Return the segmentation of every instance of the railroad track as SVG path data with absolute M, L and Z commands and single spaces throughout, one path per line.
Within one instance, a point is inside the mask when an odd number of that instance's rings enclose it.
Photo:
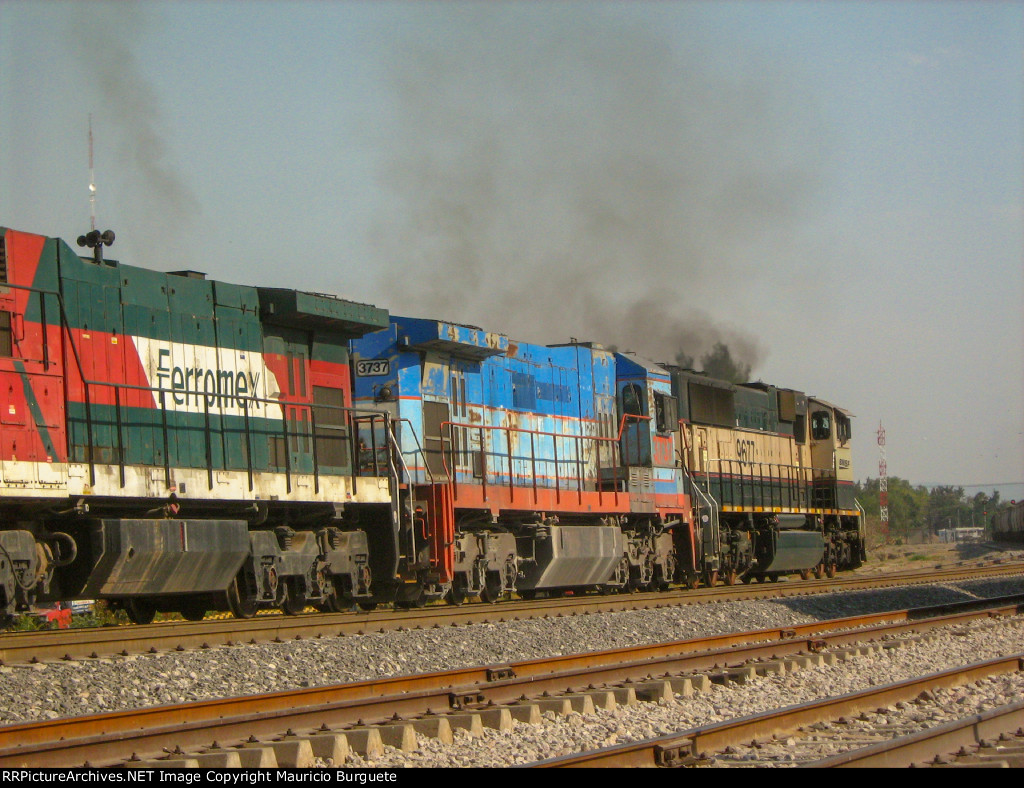
M 756 747 L 824 722 L 865 714 L 868 710 L 907 702 L 940 688 L 962 686 L 994 675 L 1024 671 L 1024 652 L 863 691 L 691 729 L 670 735 L 540 762 L 533 766 L 547 768 L 639 767 L 644 766 L 678 767 L 728 764 L 722 756 L 733 755 L 748 742 Z M 857 748 L 829 758 L 807 762 L 801 765 L 818 768 L 847 766 L 906 767 L 912 764 L 949 762 L 938 754 L 977 744 L 984 738 L 1003 735 L 1024 723 L 1024 703 L 1018 703 L 983 715 L 973 715 L 960 721 L 865 748 Z M 800 742 L 791 738 L 786 747 L 797 748 Z
M 180 651 L 239 644 L 328 637 L 419 628 L 441 627 L 542 617 L 603 613 L 695 603 L 794 596 L 998 577 L 1024 573 L 1024 563 L 993 563 L 986 566 L 952 567 L 869 577 L 843 577 L 830 580 L 790 581 L 760 585 L 719 586 L 686 592 L 645 593 L 610 596 L 585 596 L 529 601 L 510 601 L 497 605 L 433 606 L 419 610 L 261 616 L 248 620 L 231 619 L 196 622 L 164 622 L 155 624 L 7 633 L 0 635 L 0 665 L 55 660 L 73 660 L 162 651 Z
M 875 745 L 859 748 L 808 764 L 820 768 L 860 767 L 885 768 L 916 766 L 989 766 L 1024 767 L 1024 700 L 996 708 L 952 722 Z
M 647 698 L 653 700 L 711 682 L 741 681 L 756 674 L 778 670 L 781 661 L 824 659 L 818 652 L 898 634 L 914 634 L 983 617 L 1003 617 L 1024 610 L 1024 596 L 874 614 L 774 629 L 414 676 L 397 677 L 333 686 L 0 727 L 0 767 L 111 765 L 171 752 L 181 757 L 159 765 L 197 765 L 208 755 L 207 765 L 237 765 L 242 755 L 263 760 L 246 765 L 265 765 L 270 749 L 277 765 L 308 765 L 301 757 L 338 758 L 350 748 L 370 754 L 384 742 L 404 746 L 416 730 L 443 738 L 445 729 L 485 725 L 500 726 L 514 718 L 535 722 L 542 709 L 568 709 Z

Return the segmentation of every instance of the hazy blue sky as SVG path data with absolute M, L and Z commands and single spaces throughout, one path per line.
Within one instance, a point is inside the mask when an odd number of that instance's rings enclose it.
M 160 269 L 194 268 L 228 281 L 328 291 L 403 313 L 467 322 L 535 342 L 589 338 L 662 359 L 701 355 L 720 340 L 762 380 L 821 396 L 853 411 L 857 478 L 877 475 L 876 429 L 885 422 L 889 473 L 918 483 L 1019 484 L 1005 496 L 1024 498 L 1024 8 L 1021 2 L 629 2 L 602 3 L 222 2 L 0 2 L 0 224 L 72 240 L 89 228 L 87 128 L 93 118 L 98 225 L 118 232 L 110 257 Z

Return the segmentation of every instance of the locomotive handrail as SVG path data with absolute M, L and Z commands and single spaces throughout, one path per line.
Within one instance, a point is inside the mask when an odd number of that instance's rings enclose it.
M 345 426 L 350 437 L 356 433 L 352 426 L 358 421 L 387 420 L 387 414 L 377 411 L 323 403 L 296 402 L 285 399 L 247 396 L 240 408 L 243 413 L 249 491 L 254 489 L 251 442 L 253 432 L 250 422 L 252 404 L 279 406 L 281 410 L 281 426 L 278 434 L 283 440 L 283 457 L 287 491 L 291 493 L 293 472 L 288 444 L 291 436 L 287 408 L 310 418 L 294 418 L 293 422 L 309 424 L 309 428 L 300 432 L 309 441 L 315 488 L 319 492 L 320 472 L 320 460 L 317 446 L 314 409 L 323 409 L 345 414 Z M 139 391 L 157 395 L 154 399 L 161 413 L 165 478 L 165 484 L 170 485 L 170 453 L 166 395 L 177 390 L 156 386 L 145 386 L 107 381 L 98 381 L 82 378 L 87 398 L 90 387 L 107 387 L 114 390 L 115 417 L 118 429 L 118 458 L 121 486 L 125 486 L 122 410 L 120 391 Z M 194 396 L 203 400 L 203 420 L 204 446 L 209 489 L 213 489 L 213 473 L 214 467 L 212 438 L 213 430 L 210 423 L 211 405 L 222 405 L 228 395 L 221 393 L 189 392 L 188 396 Z M 228 471 L 227 454 L 222 449 L 223 468 Z M 88 432 L 92 445 L 92 421 L 89 417 Z M 91 449 L 89 455 L 90 466 L 94 463 L 94 455 Z M 275 433 L 268 431 L 268 437 Z
M 436 482 L 434 475 L 426 461 L 426 453 L 420 441 L 419 437 L 411 420 L 406 417 L 401 419 L 393 420 L 393 423 L 403 423 L 408 425 L 409 429 L 409 434 L 411 434 L 416 444 L 416 452 L 412 453 L 422 455 L 424 464 L 423 467 L 429 479 L 429 484 L 435 484 Z M 399 447 L 396 446 L 401 456 L 403 467 L 411 483 L 413 475 L 405 461 L 404 454 Z
M 454 445 L 453 432 L 455 428 L 474 429 L 480 431 L 481 457 L 483 461 L 482 476 L 482 487 L 486 498 L 488 464 L 485 457 L 492 455 L 501 456 L 500 452 L 484 450 L 483 431 L 505 432 L 506 436 L 508 467 L 508 485 L 511 503 L 515 498 L 512 433 L 530 435 L 530 455 L 519 459 L 530 461 L 534 503 L 538 497 L 536 468 L 537 464 L 535 437 L 552 437 L 553 459 L 540 459 L 544 463 L 554 463 L 556 484 L 554 488 L 557 502 L 561 500 L 561 480 L 558 469 L 557 443 L 559 439 L 573 441 L 576 448 L 574 463 L 577 467 L 576 488 L 578 499 L 582 502 L 583 484 L 581 441 L 591 441 L 597 448 L 596 487 L 599 502 L 603 502 L 604 493 L 601 476 L 600 447 L 604 444 L 611 444 L 614 471 L 612 492 L 614 502 L 618 504 L 618 470 L 620 466 L 614 462 L 617 453 L 621 457 L 618 444 L 622 439 L 628 421 L 640 422 L 649 421 L 653 417 L 629 414 L 624 414 L 620 422 L 618 433 L 615 437 L 554 432 L 509 425 L 483 425 L 447 420 L 439 425 L 442 432 L 448 428 L 449 446 Z M 445 453 L 442 441 L 441 458 L 447 482 L 452 488 L 454 501 L 458 498 L 457 469 L 449 468 L 448 455 L 455 456 L 454 448 Z
M 790 508 L 801 509 L 823 509 L 833 508 L 813 499 L 808 501 L 804 492 L 808 491 L 813 494 L 815 481 L 829 469 L 780 463 L 758 463 L 728 458 L 709 458 L 708 465 L 717 465 L 719 480 L 715 484 L 723 504 L 746 506 L 744 496 L 748 490 L 751 495 L 750 505 L 753 505 L 755 485 L 760 488 L 762 505 L 775 506 L 774 491 L 769 503 L 765 504 L 764 485 L 766 476 L 763 469 L 767 466 L 769 485 L 772 479 L 771 472 L 773 468 L 787 471 L 786 485 L 782 485 L 783 477 L 779 475 L 780 486 L 787 488 Z M 709 489 L 713 482 L 710 478 L 712 471 L 710 467 L 705 472 Z M 755 465 L 760 470 L 755 480 L 754 471 Z M 783 503 L 780 495 L 779 508 L 783 508 Z M 730 494 L 728 499 L 725 494 L 727 486 Z M 792 500 L 794 492 L 798 497 L 797 501 Z M 724 479 L 725 475 L 730 477 L 729 482 Z M 738 486 L 739 496 L 735 495 Z
M 805 486 L 813 483 L 815 469 L 809 466 L 774 463 L 753 462 L 726 458 L 710 458 L 706 461 L 709 467 L 704 473 L 710 493 L 712 471 L 711 466 L 717 466 L 719 479 L 716 485 L 719 493 L 718 497 L 724 504 L 745 506 L 745 491 L 749 491 L 751 498 L 750 506 L 754 504 L 755 485 L 761 493 L 761 506 L 776 507 L 776 502 L 773 482 L 777 479 L 780 486 L 778 504 L 778 508 L 808 508 L 802 504 L 801 485 Z M 768 495 L 766 504 L 765 487 L 765 478 L 768 478 Z M 789 507 L 784 507 L 784 497 L 788 499 Z M 730 494 L 727 498 L 725 492 L 728 484 Z M 728 473 L 730 481 L 726 482 L 723 477 Z M 754 471 L 755 465 L 759 471 L 755 479 Z M 773 476 L 773 468 L 779 472 L 777 477 Z M 793 496 L 795 492 L 799 499 L 794 501 Z M 738 498 L 734 493 L 738 484 Z M 782 472 L 786 473 L 785 480 Z
M 398 449 L 396 437 L 393 433 L 389 414 L 384 411 L 384 428 L 386 441 L 389 445 L 388 454 L 389 481 L 391 485 L 390 508 L 392 520 L 392 527 L 400 553 L 401 531 L 400 496 L 399 492 L 400 482 L 395 461 L 396 454 L 404 464 L 404 459 Z M 410 563 L 415 563 L 417 554 L 415 526 L 412 515 L 412 503 L 407 498 L 407 503 L 409 507 L 408 528 L 410 543 L 407 557 Z M 392 569 L 392 575 L 397 568 L 398 555 L 395 555 L 395 565 Z
M 721 552 L 721 538 L 718 505 L 714 498 L 709 491 L 702 490 L 685 464 L 680 467 L 690 481 L 690 485 L 697 497 L 710 511 L 711 538 L 712 542 L 710 550 L 706 549 L 702 551 L 706 557 L 710 553 L 717 557 Z M 701 532 L 703 541 L 703 523 L 701 523 Z

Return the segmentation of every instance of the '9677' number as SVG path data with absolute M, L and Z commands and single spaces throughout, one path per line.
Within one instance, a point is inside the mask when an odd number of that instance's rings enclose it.
M 390 366 L 388 359 L 374 359 L 372 360 L 361 360 L 356 362 L 356 374 L 359 376 L 383 376 L 389 374 Z

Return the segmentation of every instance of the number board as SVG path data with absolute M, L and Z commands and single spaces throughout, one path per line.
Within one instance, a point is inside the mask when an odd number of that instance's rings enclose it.
M 388 359 L 371 359 L 369 360 L 360 360 L 356 362 L 355 368 L 357 376 L 387 376 L 390 372 L 390 363 Z

